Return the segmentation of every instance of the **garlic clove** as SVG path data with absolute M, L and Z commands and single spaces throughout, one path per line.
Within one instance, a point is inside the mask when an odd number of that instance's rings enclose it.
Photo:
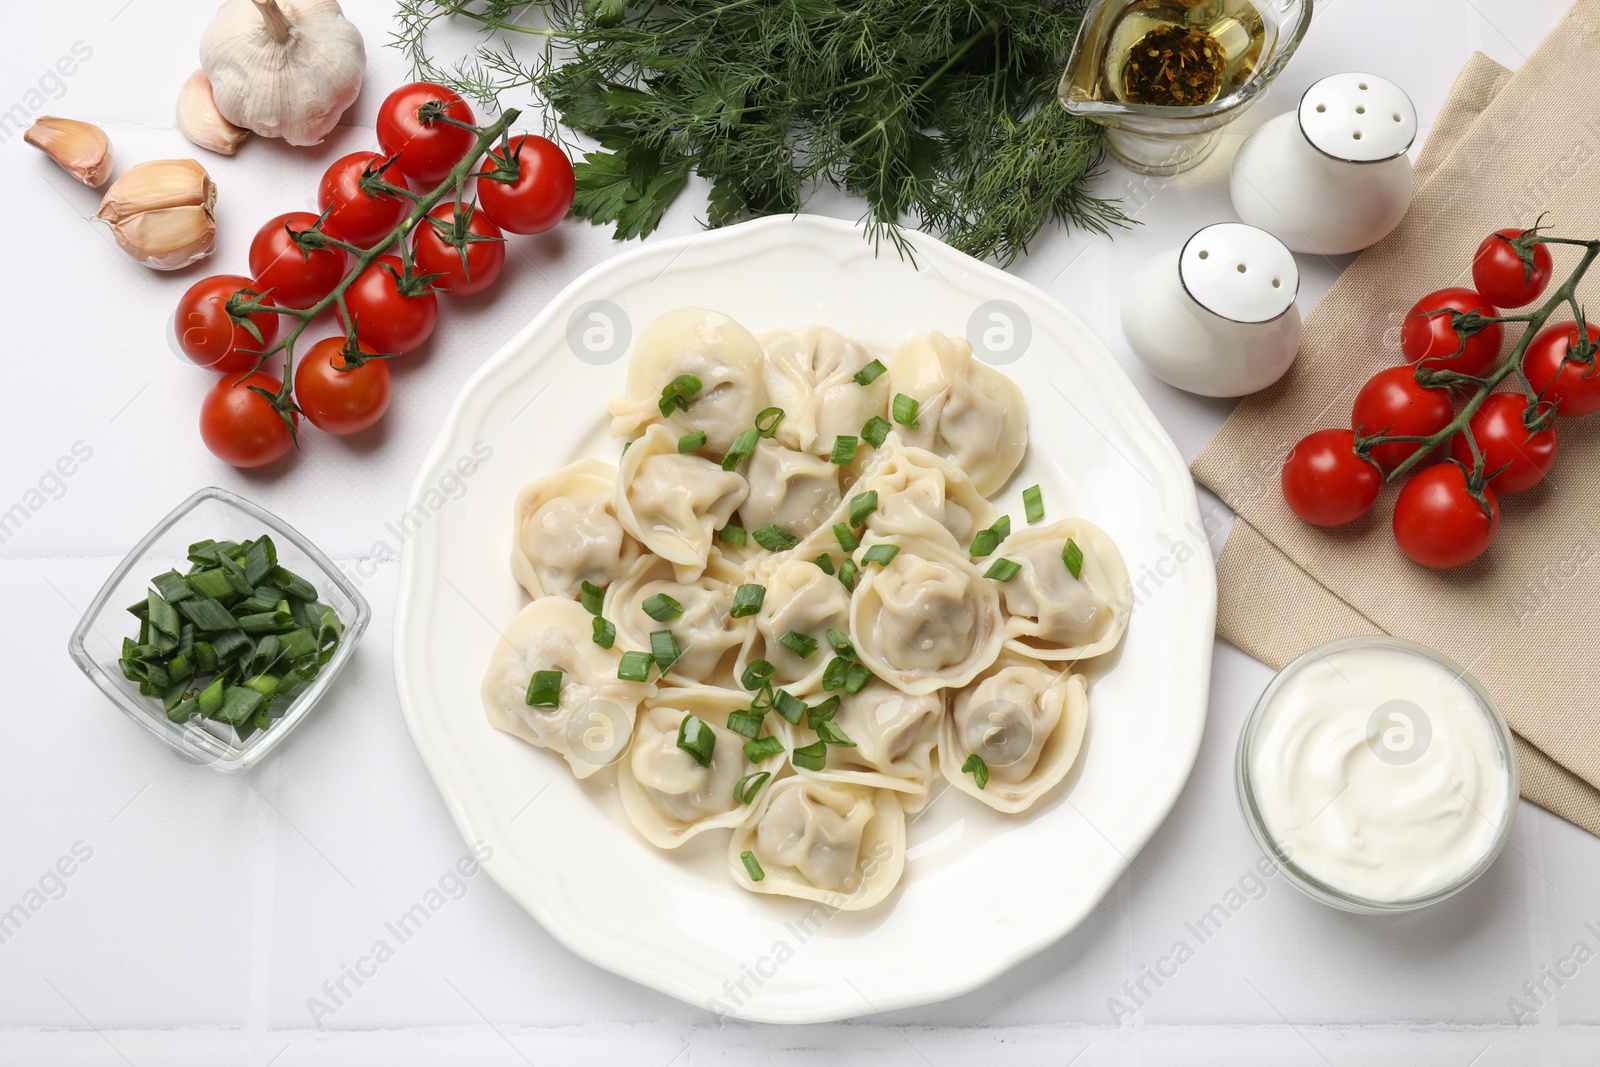
M 215 235 L 214 206 L 217 188 L 205 170 L 195 159 L 149 161 L 132 167 L 108 188 L 97 216 L 110 225 L 120 247 L 137 262 L 154 269 L 167 270 L 181 268 L 211 253 Z
M 195 70 L 185 82 L 179 94 L 176 111 L 177 124 L 186 137 L 198 146 L 223 155 L 232 156 L 250 132 L 231 123 L 222 115 L 215 102 L 211 84 L 203 70 Z
M 108 137 L 99 127 L 86 122 L 49 116 L 40 116 L 24 134 L 25 141 L 43 151 L 77 180 L 93 189 L 105 184 L 110 175 L 113 163 Z

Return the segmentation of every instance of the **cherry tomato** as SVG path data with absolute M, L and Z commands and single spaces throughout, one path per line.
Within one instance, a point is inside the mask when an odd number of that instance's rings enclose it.
M 480 210 L 464 207 L 458 219 L 455 203 L 437 205 L 417 228 L 414 246 L 414 263 L 419 273 L 442 275 L 431 282 L 435 289 L 457 296 L 476 294 L 489 288 L 501 273 L 505 260 L 505 244 L 499 228 Z M 465 247 L 465 258 L 444 235 L 457 233 L 487 238 L 483 240 L 469 240 Z
M 1494 489 L 1485 487 L 1483 493 L 1489 508 L 1488 515 L 1468 490 L 1466 473 L 1457 464 L 1446 462 L 1425 468 L 1408 481 L 1397 498 L 1393 516 L 1394 535 L 1402 551 L 1415 562 L 1431 568 L 1444 569 L 1459 566 L 1478 558 L 1492 543 L 1498 528 L 1500 513 Z
M 1526 231 L 1515 228 L 1499 229 L 1483 241 L 1476 252 L 1472 266 L 1472 275 L 1475 288 L 1482 298 L 1501 308 L 1518 308 L 1530 303 L 1539 297 L 1550 281 L 1553 262 L 1549 248 L 1543 244 L 1533 244 L 1531 250 L 1532 264 L 1525 264 L 1510 243 Z
M 396 195 L 379 192 L 371 195 L 360 186 L 363 175 L 378 174 L 389 184 L 405 189 L 411 188 L 397 166 L 384 167 L 388 160 L 383 155 L 373 152 L 355 152 L 340 158 L 329 167 L 321 180 L 318 197 L 320 210 L 328 214 L 328 224 L 348 242 L 361 248 L 369 248 L 387 236 L 399 223 L 409 209 L 409 202 Z
M 1489 396 L 1471 418 L 1469 424 L 1484 459 L 1484 474 L 1492 478 L 1492 484 L 1498 495 L 1518 493 L 1531 488 L 1543 479 L 1556 461 L 1557 439 L 1553 428 L 1549 427 L 1531 434 L 1523 420 L 1529 403 L 1522 393 L 1496 393 Z M 1451 440 L 1451 457 L 1469 470 L 1473 467 L 1472 450 L 1464 434 L 1458 433 Z
M 437 296 L 428 288 L 412 281 L 401 284 L 402 262 L 397 256 L 381 256 L 351 283 L 345 293 L 345 306 L 355 320 L 358 339 L 376 352 L 395 354 L 407 353 L 421 346 L 431 334 L 436 324 L 438 312 Z M 346 324 L 344 313 L 337 314 L 342 327 Z
M 1423 362 L 1429 369 L 1444 369 L 1480 377 L 1496 365 L 1503 336 L 1503 323 L 1493 323 L 1466 339 L 1464 349 L 1461 337 L 1451 324 L 1451 314 L 1443 309 L 1464 312 L 1476 310 L 1485 317 L 1498 316 L 1498 310 L 1472 289 L 1453 287 L 1439 290 L 1420 299 L 1407 314 L 1401 329 L 1401 350 L 1406 359 L 1413 363 Z
M 347 254 L 341 249 L 330 247 L 303 247 L 291 233 L 291 229 L 297 234 L 316 224 L 319 216 L 306 212 L 289 212 L 273 218 L 259 230 L 252 241 L 249 254 L 249 265 L 258 287 L 269 292 L 274 301 L 282 306 L 300 309 L 309 308 L 327 296 L 344 276 Z M 339 232 L 326 223 L 321 230 L 329 237 L 343 239 Z
M 241 379 L 235 375 L 223 375 L 204 398 L 201 409 L 200 432 L 206 447 L 220 459 L 236 467 L 245 468 L 259 467 L 273 462 L 287 453 L 293 445 L 293 437 L 288 426 L 269 400 L 250 389 L 252 385 L 276 394 L 281 388 L 281 380 L 261 372 L 255 372 Z
M 1352 411 L 1352 425 L 1358 433 L 1368 436 L 1381 432 L 1396 436 L 1429 436 L 1445 428 L 1454 416 L 1454 409 L 1447 390 L 1424 387 L 1416 381 L 1414 368 L 1408 366 L 1396 366 L 1377 372 L 1362 388 L 1355 399 Z M 1385 470 L 1391 470 L 1424 446 L 1419 442 L 1378 443 L 1369 451 L 1372 458 Z
M 507 166 L 504 149 L 496 149 L 486 157 L 479 172 L 477 191 L 482 210 L 502 229 L 518 234 L 535 234 L 547 231 L 561 221 L 571 206 L 575 191 L 574 169 L 566 154 L 553 142 L 538 135 L 523 135 L 510 139 L 511 157 L 516 163 L 518 172 L 515 180 L 504 182 L 486 177 Z
M 296 402 L 309 420 L 320 429 L 333 434 L 352 434 L 370 427 L 382 417 L 390 402 L 392 386 L 390 370 L 383 359 L 368 359 L 346 370 L 345 337 L 330 337 L 318 341 L 308 349 L 295 371 L 294 388 Z M 358 351 L 371 354 L 372 349 L 358 343 Z
M 277 335 L 279 314 L 268 311 L 257 312 L 236 320 L 229 315 L 225 306 L 228 299 L 242 290 L 257 291 L 252 279 L 237 275 L 224 274 L 207 277 L 193 284 L 180 298 L 175 321 L 178 343 L 183 352 L 198 365 L 223 373 L 236 373 L 253 367 L 258 358 L 254 353 L 270 345 Z M 244 325 L 245 321 L 252 323 L 261 336 L 258 341 Z
M 429 103 L 444 104 L 443 114 L 459 122 L 474 123 L 474 117 L 471 109 L 457 93 L 436 83 L 417 82 L 404 85 L 392 92 L 380 106 L 376 130 L 379 144 L 386 156 L 399 156 L 397 167 L 409 177 L 426 186 L 436 186 L 471 149 L 477 139 L 471 131 L 439 121 L 425 121 L 419 111 Z
M 1578 340 L 1577 325 L 1573 320 L 1543 328 L 1530 342 L 1523 358 L 1523 370 L 1536 392 L 1545 400 L 1554 403 L 1558 414 L 1567 417 L 1581 417 L 1600 409 L 1600 352 L 1588 363 L 1566 361 L 1571 348 Z M 1591 343 L 1600 342 L 1600 326 L 1586 322 L 1586 332 Z
M 1285 460 L 1281 476 L 1284 497 L 1293 513 L 1306 522 L 1325 527 L 1346 524 L 1369 511 L 1381 488 L 1383 479 L 1377 464 L 1355 452 L 1353 430 L 1340 428 L 1316 431 L 1299 442 Z

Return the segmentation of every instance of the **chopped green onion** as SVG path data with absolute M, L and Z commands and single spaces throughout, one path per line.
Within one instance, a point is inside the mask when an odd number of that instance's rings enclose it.
M 820 739 L 827 745 L 838 747 L 857 747 L 855 742 L 848 737 L 836 723 L 830 720 L 823 720 L 815 724 L 815 729 Z
M 680 437 L 677 443 L 677 453 L 682 454 L 687 454 L 695 452 L 704 447 L 707 441 L 707 434 L 703 431 L 694 431 Z
M 813 560 L 814 564 L 825 573 L 829 575 L 834 575 L 835 571 L 831 556 L 829 553 L 824 552 Z
M 1010 522 L 1009 515 L 1001 515 L 990 527 L 979 532 L 975 537 L 969 554 L 976 559 L 990 555 L 1010 533 Z
M 860 568 L 854 560 L 846 558 L 841 565 L 838 575 L 840 581 L 848 591 L 853 592 L 856 586 Z
M 663 629 L 651 632 L 650 637 L 652 656 L 662 675 L 666 674 L 677 661 L 681 654 L 671 631 Z
M 184 577 L 184 581 L 196 597 L 219 599 L 233 595 L 233 585 L 219 568 L 194 572 Z M 177 599 L 169 597 L 173 602 Z
M 218 720 L 237 727 L 245 722 L 266 705 L 266 699 L 261 693 L 238 684 L 225 688 L 222 706 L 216 713 L 214 717 Z
M 772 708 L 772 699 L 773 691 L 770 683 L 762 683 L 752 693 L 750 710 L 764 714 Z
M 746 690 L 754 691 L 759 689 L 770 680 L 775 671 L 774 665 L 763 659 L 756 659 L 746 665 L 741 674 L 741 683 Z
M 558 707 L 560 702 L 560 690 L 564 673 L 558 670 L 539 670 L 532 673 L 524 701 L 528 706 L 539 707 Z
M 846 466 L 854 462 L 859 442 L 857 436 L 839 435 L 836 439 L 831 451 L 830 460 L 834 465 Z
M 737 588 L 729 614 L 732 618 L 742 618 L 757 614 L 763 605 L 766 589 L 762 584 L 744 583 Z
M 870 490 L 853 497 L 850 502 L 848 515 L 850 528 L 861 527 L 878 506 L 878 494 L 876 490 Z
M 863 556 L 861 561 L 863 565 L 876 563 L 881 566 L 888 566 L 900 551 L 900 546 L 894 544 L 880 543 L 869 548 Z
M 826 762 L 826 743 L 820 740 L 810 745 L 794 749 L 791 755 L 791 760 L 796 767 L 812 771 L 820 771 L 824 769 Z
M 962 773 L 969 773 L 973 775 L 975 783 L 980 790 L 985 790 L 989 777 L 989 770 L 985 761 L 975 753 L 968 756 L 961 769 Z
M 1011 521 L 1008 514 L 1003 514 L 989 527 L 1003 540 L 1009 536 L 1011 532 Z
M 740 804 L 748 806 L 771 777 L 771 772 L 761 771 L 744 776 L 737 781 L 733 789 L 733 796 Z M 753 854 L 746 852 L 745 855 L 750 855 L 753 861 Z
M 917 400 L 905 394 L 896 394 L 892 400 L 891 413 L 894 421 L 911 429 L 919 428 L 917 416 L 920 405 Z
M 799 539 L 776 524 L 770 524 L 754 531 L 753 535 L 758 544 L 770 551 L 785 551 L 798 545 Z
M 819 723 L 831 720 L 839 708 L 841 702 L 839 696 L 833 695 L 818 703 L 807 708 L 807 720 L 814 730 Z
M 318 598 L 315 588 L 307 581 L 285 568 L 277 566 L 268 575 L 269 580 L 284 591 L 286 595 L 305 601 L 314 601 Z
M 204 717 L 214 719 L 223 705 L 225 685 L 224 679 L 219 676 L 212 681 L 208 686 L 199 693 L 196 699 L 198 712 Z
M 780 644 L 800 659 L 807 659 L 816 652 L 819 645 L 815 638 L 803 633 L 791 630 L 785 633 L 779 640 Z
M 736 470 L 740 464 L 752 454 L 759 439 L 759 432 L 753 428 L 747 428 L 736 435 L 721 462 L 722 470 L 731 472 Z
M 147 616 L 154 627 L 164 633 L 174 637 L 180 633 L 181 623 L 177 610 L 152 589 L 147 595 Z
M 852 661 L 857 657 L 848 633 L 837 628 L 828 628 L 826 632 L 826 638 L 831 649 L 838 655 Z
M 615 625 L 602 617 L 596 616 L 592 623 L 592 639 L 594 643 L 605 649 L 611 649 L 614 645 L 616 634 Z
M 1062 553 L 1062 560 L 1075 579 L 1081 579 L 1083 556 L 1082 550 L 1070 536 L 1064 545 Z
M 712 760 L 716 741 L 715 734 L 709 726 L 691 713 L 685 715 L 680 724 L 676 742 L 677 747 L 689 753 L 701 767 L 708 767 Z
M 753 741 L 758 737 L 765 720 L 765 711 L 740 710 L 730 713 L 727 722 L 727 728 L 731 731 Z
M 265 535 L 248 543 L 244 553 L 242 564 L 246 580 L 253 586 L 260 584 L 277 564 L 277 557 L 275 545 L 269 536 Z
M 773 707 L 775 711 L 791 724 L 798 725 L 805 716 L 807 709 L 805 702 L 795 697 L 784 690 L 780 689 L 775 691 L 773 701 Z
M 769 439 L 773 437 L 785 416 L 784 409 L 776 407 L 768 407 L 757 414 L 755 421 L 755 429 L 761 438 Z
M 749 761 L 753 763 L 761 763 L 782 753 L 784 749 L 782 742 L 776 737 L 769 735 L 764 737 L 746 742 L 743 746 L 744 753 Z
M 744 547 L 747 542 L 747 533 L 744 528 L 734 525 L 728 525 L 718 531 L 718 540 L 736 547 Z
M 848 524 L 844 523 L 836 523 L 832 528 L 833 533 L 841 548 L 846 554 L 853 553 L 860 544 L 859 539 Z
M 1004 582 L 1012 581 L 1020 571 L 1021 565 L 1014 561 L 1007 558 L 1002 557 L 996 559 L 984 574 L 984 577 Z
M 181 574 L 174 570 L 158 575 L 150 582 L 163 599 L 170 603 L 178 601 L 193 594 L 192 588 Z
M 617 677 L 622 680 L 642 683 L 648 680 L 650 667 L 654 661 L 650 653 L 635 651 L 628 651 L 623 654 L 618 666 Z
M 857 694 L 871 681 L 873 676 L 870 670 L 863 664 L 857 662 L 849 665 L 847 670 L 843 687 L 848 694 Z
M 592 615 L 598 616 L 602 613 L 603 607 L 604 589 L 585 580 L 581 583 L 580 598 L 583 607 Z
M 687 398 L 695 395 L 703 388 L 700 379 L 692 375 L 685 374 L 677 377 L 662 388 L 658 405 L 659 410 L 663 418 L 670 416 L 674 410 L 686 410 L 688 405 Z
M 207 597 L 195 597 L 178 602 L 177 611 L 194 623 L 199 631 L 204 632 L 235 629 L 239 626 L 234 617 L 218 600 Z
M 864 386 L 869 385 L 880 376 L 886 372 L 886 367 L 879 359 L 875 358 L 856 372 L 853 378 L 858 384 Z
M 1041 521 L 1044 516 L 1044 509 L 1041 486 L 1036 484 L 1023 490 L 1022 495 L 1027 523 L 1033 524 Z
M 758 882 L 764 879 L 764 872 L 759 862 L 752 851 L 746 850 L 741 853 L 740 859 L 748 875 L 753 882 Z
M 836 690 L 844 688 L 846 678 L 851 662 L 843 657 L 835 657 L 826 666 L 822 680 L 822 688 L 826 691 Z
M 643 610 L 649 617 L 658 622 L 664 622 L 683 614 L 684 608 L 679 602 L 670 596 L 658 593 L 646 598 L 641 605 Z

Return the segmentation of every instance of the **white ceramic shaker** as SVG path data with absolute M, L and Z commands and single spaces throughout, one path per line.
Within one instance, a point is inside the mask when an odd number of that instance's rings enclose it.
M 1253 393 L 1276 382 L 1295 360 L 1302 321 L 1295 300 L 1300 276 L 1293 256 L 1283 242 L 1262 229 L 1239 223 L 1218 223 L 1199 230 L 1180 248 L 1161 253 L 1135 271 L 1124 293 L 1121 308 L 1122 329 L 1133 351 L 1159 378 L 1180 389 L 1205 396 L 1230 397 Z
M 1417 134 L 1417 116 L 1410 98 L 1391 81 L 1367 73 L 1342 73 L 1322 79 L 1307 89 L 1296 111 L 1277 116 L 1258 129 L 1239 150 L 1232 167 L 1230 185 L 1233 206 L 1241 219 L 1274 234 L 1295 252 L 1329 255 L 1354 252 L 1377 242 L 1400 223 L 1412 199 L 1412 169 L 1406 154 Z

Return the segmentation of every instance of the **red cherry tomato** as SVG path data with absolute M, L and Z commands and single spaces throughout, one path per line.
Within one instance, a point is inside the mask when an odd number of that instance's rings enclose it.
M 476 294 L 490 287 L 501 273 L 505 260 L 505 244 L 499 228 L 480 210 L 463 207 L 462 218 L 458 218 L 455 202 L 437 205 L 417 228 L 414 244 L 414 262 L 419 273 L 442 275 L 431 282 L 435 289 L 457 296 Z M 458 233 L 464 236 L 475 235 L 487 240 L 469 240 L 465 247 L 465 258 L 444 235 Z
M 1567 361 L 1568 354 L 1578 340 L 1577 323 L 1570 321 L 1545 327 L 1530 342 L 1523 358 L 1523 370 L 1532 386 L 1542 399 L 1555 404 L 1558 416 L 1581 417 L 1600 409 L 1600 353 L 1589 363 Z M 1586 332 L 1591 343 L 1600 342 L 1600 326 L 1586 322 Z
M 1409 366 L 1395 366 L 1378 372 L 1362 387 L 1353 404 L 1352 425 L 1363 437 L 1382 432 L 1395 436 L 1429 436 L 1445 428 L 1454 416 L 1454 409 L 1447 390 L 1424 387 L 1416 381 L 1414 369 Z M 1373 460 L 1386 470 L 1392 470 L 1423 446 L 1420 442 L 1377 443 L 1370 451 Z
M 1339 428 L 1314 432 L 1299 442 L 1285 460 L 1281 476 L 1284 497 L 1293 513 L 1306 522 L 1325 527 L 1346 524 L 1369 511 L 1381 488 L 1383 479 L 1377 464 L 1355 452 L 1353 430 Z
M 507 166 L 505 151 L 497 148 L 486 157 L 479 172 L 477 191 L 482 210 L 504 230 L 521 234 L 535 234 L 547 231 L 561 221 L 571 207 L 575 192 L 574 169 L 566 154 L 553 142 L 538 135 L 523 135 L 510 139 L 511 157 L 517 163 L 517 177 L 510 181 L 499 181 L 486 177 Z
M 386 156 L 398 156 L 398 168 L 417 182 L 430 187 L 439 184 L 471 149 L 477 137 L 470 131 L 429 117 L 425 122 L 422 110 L 427 104 L 443 105 L 443 114 L 457 122 L 474 123 L 473 111 L 457 93 L 436 83 L 416 82 L 404 85 L 392 92 L 379 107 L 376 130 L 379 144 Z
M 223 375 L 206 395 L 202 403 L 200 421 L 201 436 L 208 449 L 220 459 L 236 467 L 251 468 L 269 464 L 285 455 L 293 445 L 293 437 L 289 427 L 270 401 L 249 387 L 254 386 L 275 394 L 281 389 L 281 380 L 261 372 L 255 372 L 241 379 L 234 375 Z
M 1470 428 L 1484 458 L 1484 474 L 1492 478 L 1492 484 L 1498 495 L 1514 494 L 1527 490 L 1542 480 L 1554 464 L 1557 452 L 1557 439 L 1553 427 L 1530 433 L 1523 420 L 1529 403 L 1522 393 L 1496 393 L 1489 396 L 1469 420 Z M 1473 465 L 1472 450 L 1464 434 L 1458 433 L 1451 440 L 1451 458 L 1470 470 Z
M 258 287 L 269 292 L 274 301 L 281 306 L 303 309 L 310 307 L 326 297 L 342 279 L 346 268 L 346 253 L 341 249 L 330 247 L 305 247 L 292 235 L 307 230 L 317 222 L 319 216 L 306 212 L 289 212 L 273 218 L 259 230 L 252 241 L 249 254 L 249 265 Z M 342 240 L 342 235 L 325 222 L 322 231 L 329 237 Z
M 193 284 L 180 298 L 175 321 L 178 343 L 185 355 L 199 365 L 222 373 L 236 373 L 254 366 L 258 358 L 254 353 L 270 345 L 277 336 L 279 315 L 265 310 L 235 320 L 228 313 L 225 306 L 228 299 L 240 291 L 258 291 L 252 279 L 237 275 L 226 274 L 207 277 Z M 261 335 L 259 342 L 243 324 L 248 320 Z
M 1408 481 L 1397 498 L 1393 516 L 1394 535 L 1402 551 L 1415 562 L 1431 568 L 1444 569 L 1459 566 L 1478 558 L 1492 543 L 1498 528 L 1500 513 L 1494 490 L 1485 486 L 1483 494 L 1489 508 L 1488 515 L 1468 490 L 1466 473 L 1457 464 L 1445 462 L 1425 468 Z
M 400 283 L 403 265 L 399 257 L 386 255 L 380 257 L 353 280 L 345 293 L 345 306 L 354 318 L 358 340 L 376 352 L 394 354 L 407 353 L 421 346 L 431 334 L 436 324 L 438 312 L 437 295 L 425 287 L 419 291 L 415 281 Z M 342 311 L 338 315 L 341 326 L 345 326 L 345 316 Z
M 318 197 L 320 210 L 328 214 L 328 224 L 348 242 L 361 248 L 369 248 L 388 235 L 399 223 L 409 209 L 409 202 L 399 196 L 382 192 L 369 193 L 359 185 L 364 175 L 377 174 L 387 183 L 405 189 L 411 188 L 397 166 L 384 167 L 388 160 L 383 155 L 373 152 L 355 152 L 340 158 L 329 167 L 321 180 Z
M 1541 244 L 1531 245 L 1532 264 L 1524 264 L 1511 243 L 1525 232 L 1521 229 L 1507 228 L 1498 230 L 1483 241 L 1476 252 L 1472 266 L 1473 284 L 1483 299 L 1500 308 L 1517 308 L 1528 304 L 1539 297 L 1550 281 L 1553 262 L 1548 246 Z
M 383 359 L 369 359 L 347 370 L 344 337 L 330 337 L 318 341 L 308 349 L 295 371 L 294 388 L 296 402 L 308 419 L 319 428 L 332 434 L 352 434 L 368 428 L 380 419 L 389 405 L 392 387 L 390 370 Z M 372 349 L 358 343 L 359 351 L 370 354 Z
M 1461 337 L 1451 324 L 1451 311 L 1467 312 L 1476 310 L 1485 317 L 1498 316 L 1498 309 L 1473 290 L 1456 287 L 1439 290 L 1420 299 L 1407 314 L 1401 329 L 1401 350 L 1406 359 L 1413 363 L 1424 362 L 1429 369 L 1444 369 L 1480 377 L 1496 365 L 1503 336 L 1503 323 L 1493 323 L 1466 339 L 1464 349 Z

